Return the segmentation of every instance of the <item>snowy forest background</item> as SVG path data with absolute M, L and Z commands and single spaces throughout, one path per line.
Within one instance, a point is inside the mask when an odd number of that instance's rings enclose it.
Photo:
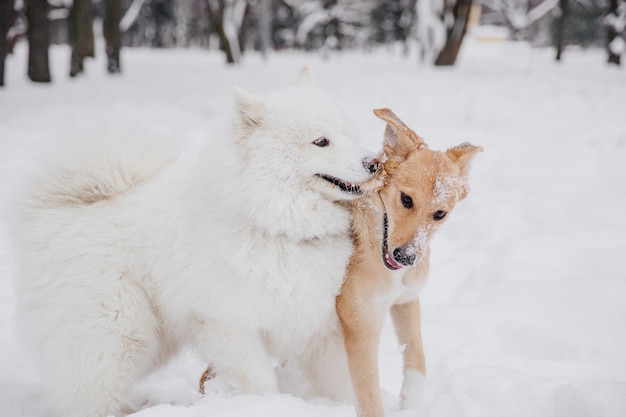
M 83 71 L 83 59 L 95 56 L 94 39 L 101 34 L 106 41 L 107 68 L 112 74 L 121 71 L 119 51 L 122 46 L 139 46 L 159 48 L 187 48 L 192 47 L 223 51 L 228 63 L 239 63 L 243 54 L 251 50 L 260 51 L 298 49 L 328 53 L 339 50 L 353 49 L 370 50 L 378 46 L 399 43 L 405 50 L 418 49 L 419 59 L 425 64 L 454 65 L 468 25 L 475 26 L 487 25 L 495 30 L 486 34 L 486 38 L 523 40 L 538 46 L 553 46 L 558 61 L 566 45 L 606 47 L 608 62 L 619 65 L 625 46 L 626 6 L 623 0 L 74 0 L 0 0 L 0 85 L 4 84 L 4 60 L 20 38 L 27 38 L 30 45 L 28 74 L 32 81 L 51 82 L 48 53 L 49 44 L 69 44 L 72 48 L 70 75 L 75 76 Z
M 468 141 L 486 149 L 475 160 L 470 177 L 471 191 L 433 241 L 430 279 L 421 296 L 423 332 L 428 372 L 423 410 L 399 410 L 402 363 L 391 322 L 385 322 L 379 350 L 380 383 L 388 417 L 625 417 L 626 413 L 626 175 L 626 71 L 619 65 L 624 55 L 625 0 L 99 0 L 0 0 L 0 124 L 0 417 L 50 417 L 43 403 L 44 384 L 34 359 L 20 344 L 15 315 L 17 273 L 4 205 L 15 198 L 21 180 L 39 167 L 39 159 L 81 141 L 98 143 L 114 137 L 174 142 L 189 152 L 224 141 L 218 134 L 232 117 L 233 87 L 238 85 L 255 95 L 287 86 L 305 63 L 313 66 L 319 86 L 330 91 L 360 143 L 373 151 L 379 150 L 385 125 L 371 113 L 373 108 L 390 107 L 437 150 Z M 207 365 L 191 351 L 185 351 L 140 384 L 132 395 L 146 406 L 132 417 L 355 417 L 354 405 L 291 394 L 299 385 L 278 395 L 244 396 L 218 376 L 208 384 L 205 397 L 198 394 L 198 380 Z

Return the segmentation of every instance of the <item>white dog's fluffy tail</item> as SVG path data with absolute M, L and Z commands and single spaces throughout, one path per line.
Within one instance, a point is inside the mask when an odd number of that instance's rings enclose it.
M 129 144 L 116 141 L 108 141 L 103 143 L 89 145 L 89 150 L 82 146 L 72 147 L 69 151 L 65 150 L 62 155 L 50 158 L 52 162 L 42 162 L 44 175 L 35 175 L 35 182 L 24 188 L 27 194 L 23 196 L 22 203 L 28 207 L 41 209 L 93 204 L 99 201 L 111 199 L 144 182 L 162 170 L 176 159 L 176 152 L 170 147 L 138 140 Z

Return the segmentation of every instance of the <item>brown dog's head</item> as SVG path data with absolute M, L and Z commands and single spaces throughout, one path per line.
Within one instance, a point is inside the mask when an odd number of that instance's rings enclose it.
M 387 122 L 383 147 L 384 153 L 381 172 L 385 184 L 378 190 L 384 209 L 382 250 L 383 262 L 388 269 L 393 270 L 415 265 L 423 259 L 429 243 L 438 227 L 443 223 L 458 201 L 464 199 L 469 191 L 468 176 L 471 161 L 478 152 L 483 151 L 482 147 L 464 143 L 443 152 L 430 150 L 426 144 L 414 131 L 409 128 L 389 109 L 378 109 L 374 111 L 376 116 Z

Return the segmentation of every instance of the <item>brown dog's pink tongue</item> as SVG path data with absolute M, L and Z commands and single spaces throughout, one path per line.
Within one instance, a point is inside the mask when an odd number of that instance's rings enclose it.
M 393 259 L 386 248 L 385 247 L 385 252 L 384 254 L 385 260 L 389 266 L 393 268 L 394 269 L 400 269 L 402 266 Z

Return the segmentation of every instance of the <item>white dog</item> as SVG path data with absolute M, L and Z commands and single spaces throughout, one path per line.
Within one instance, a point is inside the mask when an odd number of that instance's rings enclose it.
M 336 324 L 335 302 L 352 248 L 349 210 L 341 202 L 359 195 L 357 184 L 369 179 L 377 167 L 377 161 L 347 136 L 337 110 L 326 95 L 302 80 L 298 84 L 260 99 L 236 90 L 236 113 L 232 136 L 221 150 L 210 147 L 195 155 L 182 158 L 156 157 L 150 149 L 117 146 L 65 161 L 44 177 L 19 208 L 14 230 L 18 255 L 19 330 L 41 366 L 52 407 L 64 417 L 100 417 L 132 411 L 127 399 L 135 382 L 162 363 L 183 345 L 191 345 L 221 375 L 231 379 L 244 393 L 265 393 L 278 391 L 272 359 L 284 361 L 317 357 L 316 336 Z M 310 70 L 304 70 L 301 79 L 309 78 Z

